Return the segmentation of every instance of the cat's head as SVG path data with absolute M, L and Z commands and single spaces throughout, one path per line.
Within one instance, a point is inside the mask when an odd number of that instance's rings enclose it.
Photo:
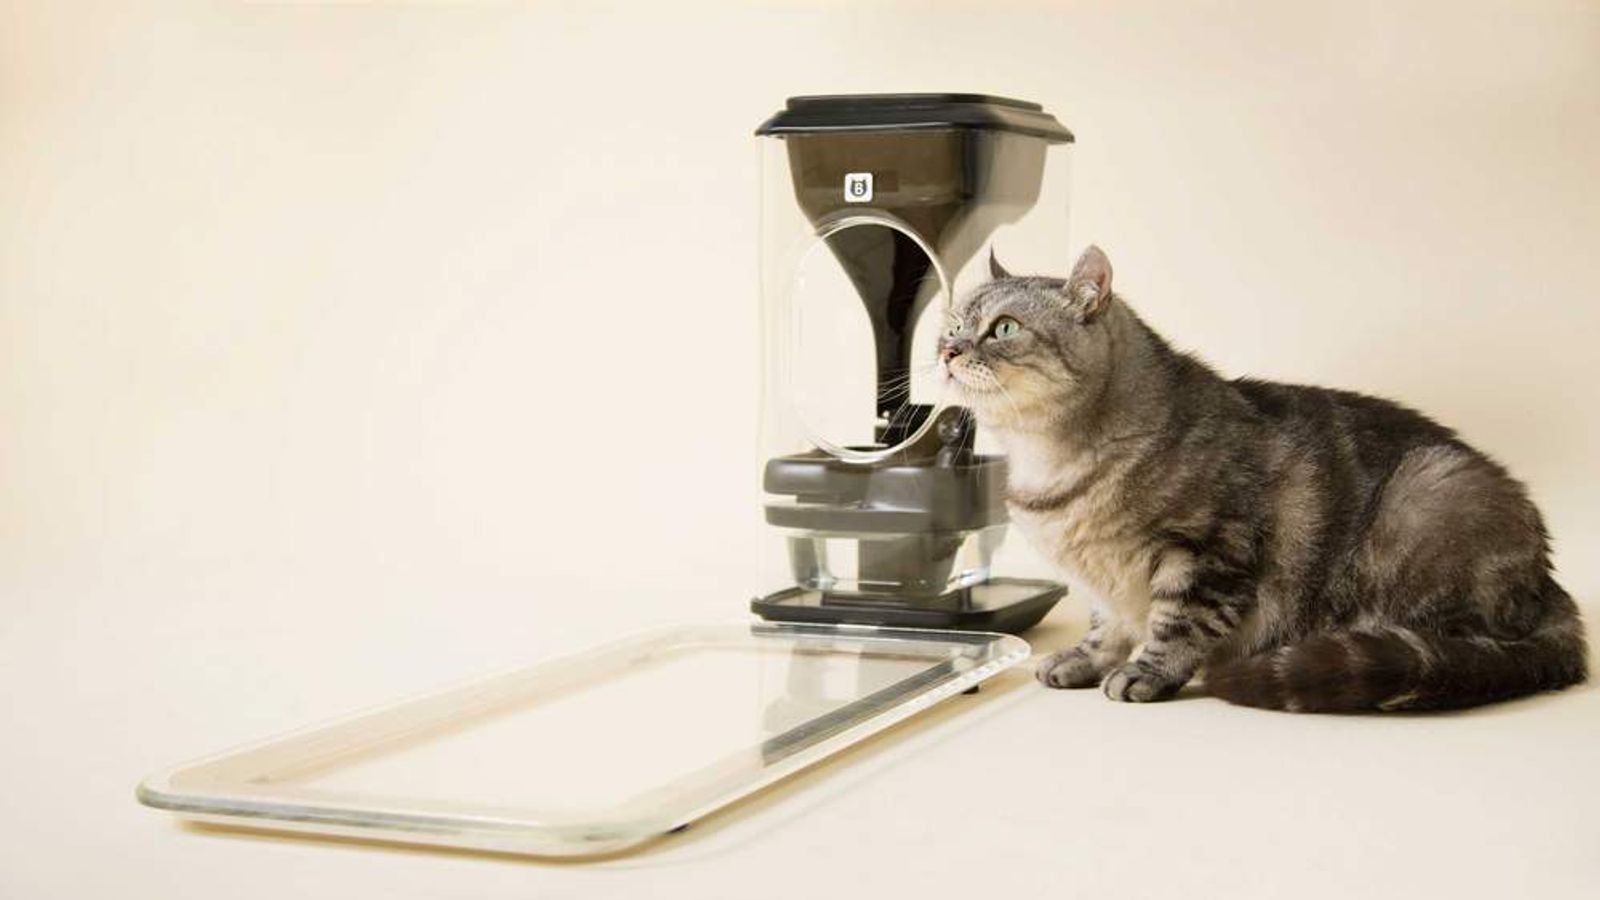
M 991 279 L 957 301 L 939 348 L 940 365 L 954 402 L 972 409 L 982 423 L 990 427 L 1028 429 L 1068 418 L 1095 395 L 1110 365 L 1111 343 L 1106 325 L 1107 313 L 1113 302 L 1110 261 L 1097 246 L 1088 247 L 1067 279 L 1011 276 L 990 253 Z

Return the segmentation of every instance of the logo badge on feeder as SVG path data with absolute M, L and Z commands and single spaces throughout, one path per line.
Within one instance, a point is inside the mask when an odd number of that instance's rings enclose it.
M 869 172 L 857 172 L 844 175 L 844 201 L 850 203 L 862 203 L 871 202 L 873 198 L 873 174 Z

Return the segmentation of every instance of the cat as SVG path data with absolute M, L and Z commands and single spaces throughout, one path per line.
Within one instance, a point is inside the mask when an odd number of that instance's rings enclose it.
M 1042 660 L 1036 676 L 1052 688 L 1100 687 L 1113 700 L 1143 702 L 1169 699 L 1199 673 L 1208 693 L 1245 706 L 1309 712 L 1462 708 L 1575 684 L 1586 679 L 1586 646 L 1577 606 L 1552 577 L 1547 532 L 1523 485 L 1451 430 L 1402 405 L 1352 392 L 1247 379 L 1226 380 L 1195 357 L 1175 350 L 1113 292 L 1111 262 L 1091 245 L 1066 279 L 1010 276 L 990 253 L 991 278 L 956 303 L 939 347 L 940 378 L 1008 454 L 1007 508 L 1029 542 L 1096 592 L 1083 641 Z

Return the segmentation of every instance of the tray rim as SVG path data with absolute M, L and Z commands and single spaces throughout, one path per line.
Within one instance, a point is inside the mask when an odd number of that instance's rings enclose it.
M 585 648 L 348 713 L 161 769 L 142 780 L 135 791 L 138 802 L 192 820 L 254 828 L 437 845 L 530 855 L 585 856 L 612 853 L 659 837 L 793 774 L 976 685 L 1029 657 L 1032 648 L 1020 637 L 1002 633 L 839 624 L 779 622 L 746 619 L 672 624 L 643 630 Z M 334 792 L 283 787 L 248 790 L 239 782 L 217 789 L 185 789 L 173 784 L 185 776 L 254 754 L 427 705 L 444 703 L 479 688 L 556 672 L 573 678 L 570 667 L 579 659 L 596 666 L 618 653 L 671 641 L 674 635 L 703 635 L 707 630 L 728 631 L 724 639 L 749 636 L 800 639 L 899 642 L 982 647 L 986 660 L 962 671 L 952 663 L 957 659 L 933 660 L 921 671 L 762 742 L 780 741 L 821 722 L 850 720 L 847 712 L 870 700 L 887 706 L 854 722 L 805 741 L 751 778 L 707 791 L 704 799 L 665 805 L 654 813 L 639 808 L 657 789 L 594 814 L 560 814 L 464 802 L 453 812 L 403 810 L 396 807 L 419 802 L 436 809 L 453 805 L 449 801 L 392 796 L 357 799 Z M 719 757 L 663 787 L 727 773 L 750 746 Z M 906 691 L 906 682 L 929 681 Z M 686 648 L 697 640 L 680 638 Z

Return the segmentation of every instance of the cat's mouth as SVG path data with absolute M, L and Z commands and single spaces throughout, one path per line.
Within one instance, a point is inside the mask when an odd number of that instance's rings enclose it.
M 944 364 L 941 368 L 944 384 L 970 396 L 997 392 L 1000 387 L 998 380 L 992 373 L 986 370 L 976 370 L 969 364 L 965 364 L 958 358 Z

